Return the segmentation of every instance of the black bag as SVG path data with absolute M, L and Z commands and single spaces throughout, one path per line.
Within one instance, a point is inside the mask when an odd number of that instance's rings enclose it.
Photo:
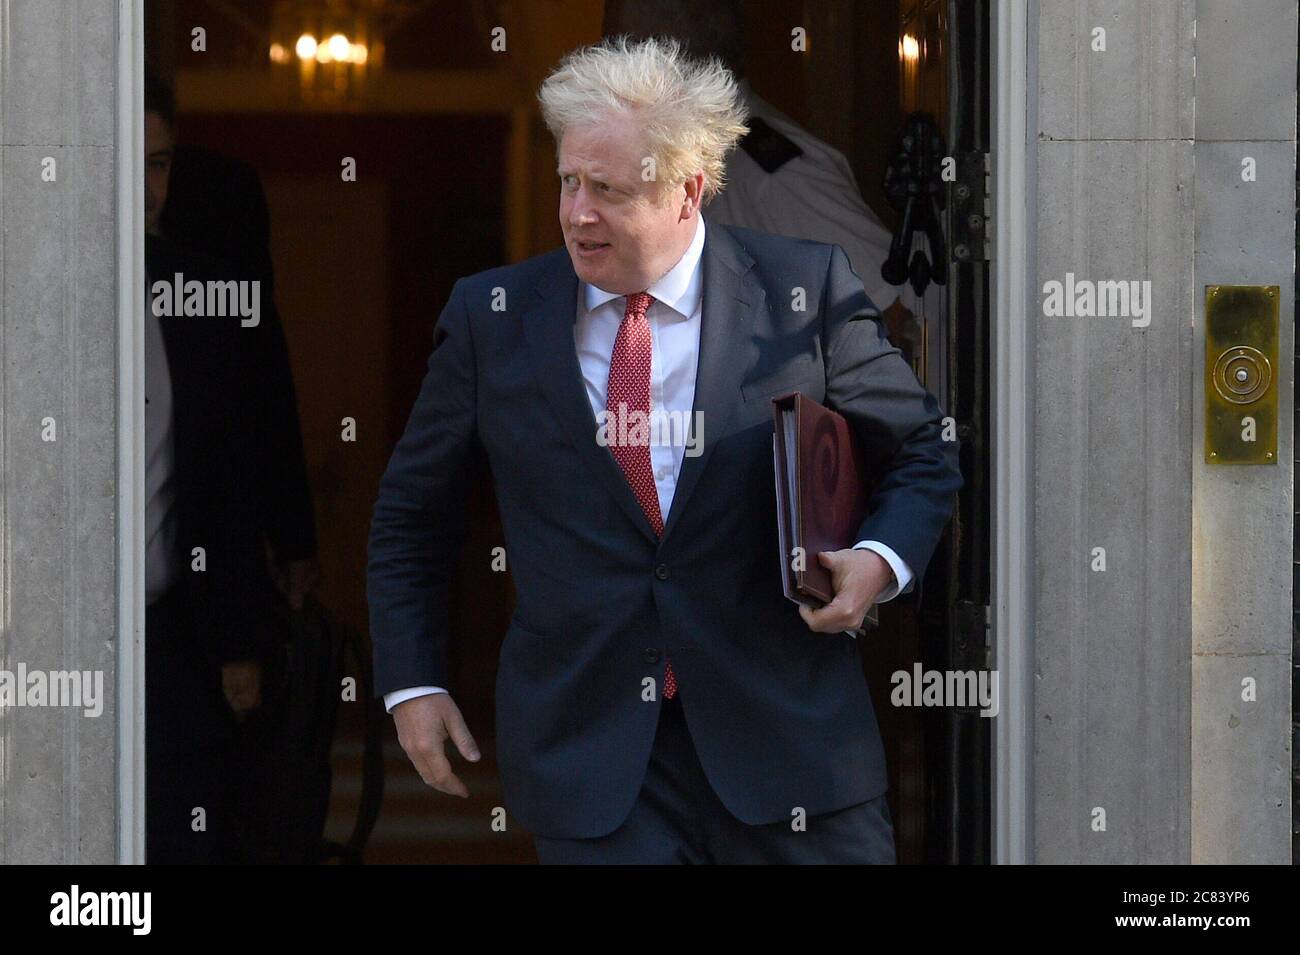
M 273 601 L 278 636 L 263 664 L 262 705 L 237 727 L 229 791 L 236 860 L 245 864 L 319 864 L 337 858 L 348 864 L 361 864 L 362 852 L 377 819 L 382 800 L 383 780 L 381 702 L 371 694 L 370 656 L 356 631 L 333 624 L 320 602 L 307 595 L 301 611 L 292 611 L 283 599 Z M 363 707 L 365 736 L 363 790 L 352 837 L 344 845 L 324 839 L 331 789 L 330 749 L 335 735 L 347 652 L 356 664 L 358 704 Z

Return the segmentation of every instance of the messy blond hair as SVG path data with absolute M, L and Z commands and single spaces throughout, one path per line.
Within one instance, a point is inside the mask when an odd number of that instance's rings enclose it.
M 666 188 L 683 182 L 700 171 L 704 174 L 703 200 L 705 204 L 725 186 L 726 155 L 746 132 L 747 109 L 740 99 L 735 77 L 719 58 L 693 59 L 686 56 L 679 41 L 668 37 L 653 37 L 641 40 L 619 35 L 569 53 L 542 84 L 538 94 L 545 123 L 558 144 L 568 128 L 595 123 L 611 115 L 633 116 L 654 162 L 657 181 Z

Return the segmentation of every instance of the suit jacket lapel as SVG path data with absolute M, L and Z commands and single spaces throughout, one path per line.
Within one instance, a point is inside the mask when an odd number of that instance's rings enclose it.
M 702 440 L 698 457 L 684 456 L 663 536 L 665 542 L 681 520 L 681 516 L 720 436 L 724 434 L 738 399 L 740 383 L 745 371 L 744 363 L 735 359 L 736 345 L 752 335 L 754 313 L 765 304 L 765 292 L 750 273 L 754 261 L 725 229 L 716 225 L 708 225 L 702 257 L 703 287 L 700 345 L 691 425 L 693 429 L 702 421 Z
M 597 427 L 577 358 L 574 334 L 577 311 L 578 280 L 565 249 L 558 252 L 556 265 L 536 287 L 534 296 L 523 316 L 524 330 L 541 388 L 563 431 L 597 480 L 606 487 L 629 517 L 649 540 L 656 541 L 656 535 L 621 469 L 608 448 L 596 443 Z

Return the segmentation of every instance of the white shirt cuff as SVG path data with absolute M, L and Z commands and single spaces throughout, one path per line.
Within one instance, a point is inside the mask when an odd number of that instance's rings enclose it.
M 384 702 L 387 712 L 391 713 L 398 704 L 417 697 L 439 693 L 448 693 L 445 688 L 433 686 L 416 686 L 393 691 L 384 694 Z
M 868 549 L 880 555 L 890 567 L 895 577 L 895 583 L 889 586 L 876 598 L 875 603 L 879 604 L 889 601 L 901 593 L 910 589 L 913 581 L 913 574 L 910 568 L 893 549 L 878 541 L 868 540 L 855 544 L 853 549 Z

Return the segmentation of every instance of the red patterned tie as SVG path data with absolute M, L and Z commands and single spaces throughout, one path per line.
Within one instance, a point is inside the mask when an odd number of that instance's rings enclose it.
M 615 423 L 635 410 L 648 417 L 650 410 L 650 386 L 652 362 L 652 338 L 646 315 L 653 298 L 644 291 L 627 296 L 624 319 L 619 328 L 611 357 L 606 407 Z M 663 534 L 663 523 L 647 439 L 646 444 L 611 441 L 608 446 L 623 471 L 657 537 Z M 676 679 L 670 664 L 666 659 L 663 698 L 672 699 L 677 693 Z

